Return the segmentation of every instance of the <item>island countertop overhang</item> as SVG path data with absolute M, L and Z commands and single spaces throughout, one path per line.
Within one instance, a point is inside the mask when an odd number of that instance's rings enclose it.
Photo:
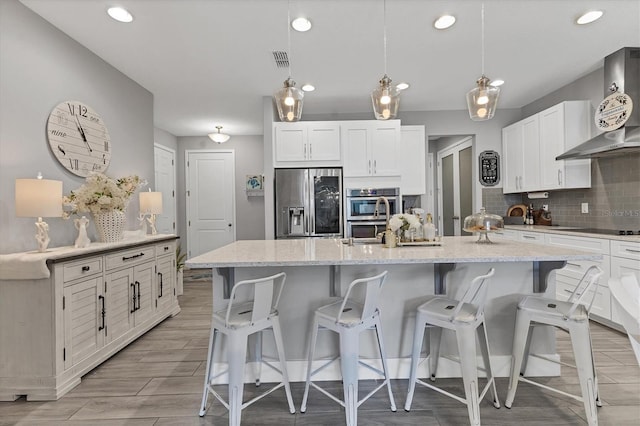
M 186 265 L 191 268 L 218 268 L 280 266 L 327 266 L 372 264 L 463 263 L 543 262 L 581 260 L 602 260 L 602 254 L 560 247 L 535 245 L 514 241 L 504 240 L 491 244 L 475 244 L 477 237 L 468 237 L 444 237 L 442 246 L 386 248 L 380 244 L 347 246 L 338 239 L 294 239 L 272 240 L 240 240 L 220 248 L 187 260 Z

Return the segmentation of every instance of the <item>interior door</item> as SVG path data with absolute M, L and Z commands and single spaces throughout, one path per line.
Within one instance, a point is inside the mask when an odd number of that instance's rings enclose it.
M 473 184 L 472 171 L 473 167 L 472 138 L 467 138 L 454 145 L 437 153 L 438 183 L 438 196 L 439 208 L 438 225 L 441 235 L 448 236 L 460 236 L 462 232 L 462 222 L 465 217 L 472 214 L 472 188 Z
M 235 241 L 236 236 L 235 225 L 235 154 L 233 150 L 214 150 L 212 151 L 186 151 L 186 204 L 187 226 L 187 249 L 188 259 L 223 246 Z
M 162 145 L 154 144 L 155 191 L 162 192 L 163 213 L 156 216 L 156 228 L 159 234 L 166 234 L 176 233 L 176 205 L 175 192 L 176 188 L 175 171 L 175 151 Z

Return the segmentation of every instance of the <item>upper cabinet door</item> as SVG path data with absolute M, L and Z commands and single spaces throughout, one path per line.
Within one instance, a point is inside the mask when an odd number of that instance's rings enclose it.
M 564 152 L 564 111 L 563 104 L 559 104 L 540 113 L 540 141 L 541 179 L 542 187 L 549 189 L 555 189 L 562 188 L 564 177 L 564 160 L 556 160 L 556 157 Z
M 373 131 L 371 139 L 371 149 L 372 175 L 377 176 L 400 176 L 399 163 L 400 131 L 400 125 L 397 119 L 392 121 L 377 121 L 373 122 Z
M 521 121 L 507 127 L 503 128 L 502 133 L 503 159 L 503 193 L 514 193 L 521 192 L 520 186 L 523 163 L 523 127 Z
M 341 123 L 341 134 L 343 142 L 343 160 L 344 164 L 343 173 L 343 177 L 348 177 L 367 176 L 371 175 L 370 146 L 371 131 L 370 122 L 363 121 Z
M 538 116 L 536 115 L 523 120 L 523 162 L 521 190 L 528 191 L 535 191 L 541 187 L 540 166 L 539 133 L 539 123 Z
M 316 161 L 341 161 L 341 150 L 340 125 L 336 122 L 324 123 L 326 122 L 316 123 L 310 122 L 307 129 L 308 135 L 308 150 L 307 155 L 309 160 Z
M 411 153 L 403 158 L 404 163 L 401 169 L 401 195 L 421 195 L 426 193 L 426 152 L 427 142 L 425 138 L 425 126 L 421 125 L 415 126 L 401 126 L 400 152 Z
M 343 144 L 343 157 L 344 165 L 343 176 L 348 177 L 393 176 L 400 176 L 398 161 L 400 142 L 400 120 L 380 121 L 367 121 L 341 122 L 341 132 Z
M 274 162 L 288 162 L 305 161 L 307 158 L 307 126 L 303 123 L 287 123 L 276 125 L 274 135 Z

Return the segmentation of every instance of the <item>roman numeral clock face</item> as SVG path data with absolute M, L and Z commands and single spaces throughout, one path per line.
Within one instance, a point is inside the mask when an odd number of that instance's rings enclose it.
M 47 126 L 47 136 L 50 147 L 56 159 L 68 170 L 77 176 L 86 177 L 91 171 L 104 172 L 108 167 L 111 157 L 111 144 L 109 134 L 105 124 L 101 117 L 90 106 L 78 101 L 66 101 L 57 105 L 49 115 Z

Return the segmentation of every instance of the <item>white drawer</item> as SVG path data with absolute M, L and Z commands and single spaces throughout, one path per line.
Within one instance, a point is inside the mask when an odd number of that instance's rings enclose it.
M 90 276 L 94 274 L 102 272 L 102 257 L 96 257 L 94 258 L 89 258 L 73 262 L 64 263 L 62 267 L 63 271 L 63 281 L 66 283 L 78 279 L 78 278 Z
M 147 261 L 155 259 L 155 246 L 143 246 L 106 256 L 106 270 L 110 270 L 114 269 L 138 264 Z
M 556 270 L 556 279 L 562 279 L 559 277 L 564 277 L 564 282 L 573 282 L 573 285 L 577 285 L 578 281 L 582 278 L 589 267 L 594 266 L 600 267 L 603 271 L 603 273 L 599 280 L 599 285 L 602 286 L 608 287 L 608 282 L 610 275 L 610 258 L 604 255 L 602 260 L 588 261 L 584 260 L 578 261 L 568 261 L 565 267 Z
M 611 240 L 611 256 L 621 257 L 625 258 L 630 259 L 640 260 L 640 242 L 636 242 L 615 240 Z
M 611 310 L 610 291 L 608 287 L 598 286 L 596 295 L 593 302 L 591 313 L 600 317 L 610 320 L 611 318 Z M 567 301 L 575 288 L 575 284 L 565 282 L 557 278 L 556 283 L 556 299 L 563 301 Z M 592 292 L 584 297 L 583 301 L 583 305 L 587 305 L 591 302 Z
M 524 242 L 527 242 L 539 244 L 544 244 L 545 240 L 545 234 L 543 233 L 537 232 L 533 232 L 521 231 L 520 234 L 520 240 Z
M 161 244 L 157 244 L 156 246 L 156 250 L 157 256 L 161 256 L 174 254 L 176 249 L 175 246 L 175 241 L 169 241 Z
M 550 234 L 546 234 L 545 239 L 546 243 L 550 245 L 558 246 L 593 252 L 599 253 L 605 255 L 609 255 L 610 251 L 609 242 L 611 240 L 597 238 L 583 237 L 568 235 Z
M 519 231 L 508 229 L 502 229 L 498 231 L 497 231 L 493 234 L 491 234 L 491 236 L 495 235 L 498 237 L 503 238 L 507 240 L 514 240 L 514 241 L 519 239 Z

